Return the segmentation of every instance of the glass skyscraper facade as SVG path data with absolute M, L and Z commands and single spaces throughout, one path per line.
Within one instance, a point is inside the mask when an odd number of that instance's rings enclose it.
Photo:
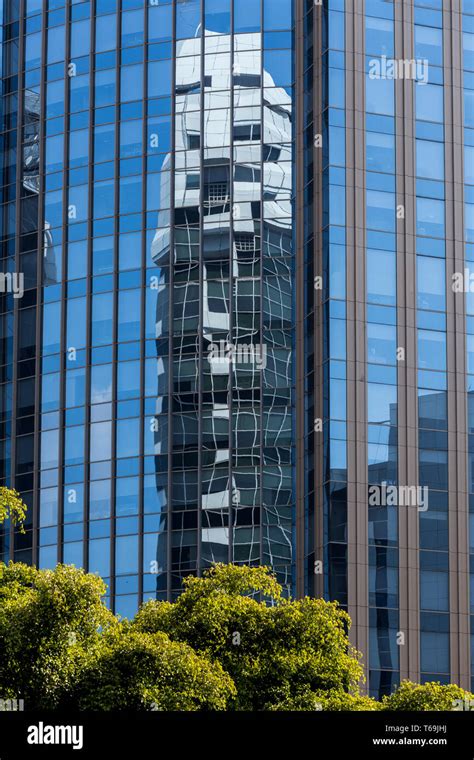
M 166 598 L 180 591 L 183 577 L 217 561 L 272 565 L 289 593 L 294 572 L 294 324 L 292 8 L 288 0 L 265 2 L 104 0 L 92 2 L 4 2 L 4 165 L 3 248 L 6 271 L 25 273 L 23 298 L 4 294 L 3 477 L 17 487 L 30 507 L 26 535 L 2 533 L 2 554 L 50 568 L 60 561 L 86 567 L 107 579 L 116 612 L 131 615 L 143 598 Z
M 296 562 L 303 556 L 297 591 L 339 600 L 352 615 L 352 640 L 364 654 L 370 694 L 390 693 L 401 679 L 472 685 L 469 634 L 474 601 L 472 550 L 472 476 L 471 343 L 472 285 L 468 284 L 473 239 L 472 152 L 473 100 L 471 94 L 474 40 L 474 3 L 470 0 L 329 0 L 320 4 L 303 3 L 296 22 L 296 252 L 303 271 L 297 292 L 302 299 L 297 324 L 297 386 L 306 398 L 303 419 L 297 423 L 297 523 Z M 426 505 L 408 506 L 401 495 L 408 487 L 426 496 Z M 374 490 L 382 496 L 395 491 L 394 502 L 372 503 L 368 497 Z
M 452 681 L 470 689 L 474 646 L 474 307 L 468 272 L 474 253 L 474 0 L 1 0 L 2 207 L 0 217 L 1 483 L 16 487 L 29 507 L 24 535 L 7 524 L 0 531 L 0 557 L 49 567 L 64 561 L 100 574 L 108 582 L 108 604 L 119 614 L 131 617 L 144 599 L 175 599 L 187 574 L 198 574 L 215 562 L 272 565 L 287 594 L 336 598 L 352 615 L 352 640 L 363 653 L 370 694 L 388 693 L 403 679 Z M 370 487 L 425 488 L 427 507 L 369 503 Z

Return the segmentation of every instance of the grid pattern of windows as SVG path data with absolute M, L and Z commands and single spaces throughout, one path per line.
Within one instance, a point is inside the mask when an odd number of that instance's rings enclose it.
M 132 615 L 143 599 L 176 597 L 187 574 L 199 574 L 214 561 L 272 565 L 285 591 L 323 595 L 355 613 L 356 641 L 362 640 L 371 694 L 389 692 L 414 664 L 420 679 L 447 681 L 463 635 L 454 622 L 468 602 L 451 598 L 463 564 L 448 551 L 458 537 L 448 531 L 464 513 L 452 501 L 464 492 L 460 450 L 447 450 L 461 396 L 450 375 L 460 362 L 451 327 L 455 300 L 448 275 L 462 230 L 454 229 L 454 156 L 463 156 L 465 265 L 474 260 L 473 13 L 471 1 L 462 0 L 463 147 L 451 119 L 455 76 L 448 70 L 449 40 L 459 29 L 442 0 L 410 0 L 398 9 L 392 0 L 363 0 L 363 16 L 346 0 L 303 1 L 295 16 L 302 36 L 296 38 L 293 0 L 0 0 L 2 81 L 2 197 L 0 237 L 5 285 L 0 291 L 0 480 L 19 489 L 29 507 L 25 535 L 8 524 L 0 528 L 0 556 L 51 567 L 61 560 L 101 574 L 109 585 L 108 603 L 121 615 Z M 474 479 L 473 454 L 474 300 L 465 282 L 467 450 L 471 562 L 471 641 L 474 655 Z M 406 521 L 393 506 L 365 504 L 365 485 L 426 486 L 429 507 Z M 402 83 L 383 69 L 401 50 L 429 67 Z M 399 648 L 403 633 L 416 656 Z M 411 471 L 414 483 L 400 482 Z
M 325 9 L 322 70 L 325 83 L 322 117 L 323 170 L 322 231 L 323 301 L 322 310 L 324 327 L 323 384 L 325 389 L 323 413 L 323 432 L 325 439 L 323 468 L 324 550 L 325 581 L 324 590 L 326 597 L 347 605 L 347 444 L 346 411 L 346 263 L 345 197 L 346 187 L 345 154 L 345 27 L 344 0 L 338 0 Z
M 14 279 L 2 293 L 2 342 L 4 355 L 2 385 L 3 432 L 2 475 L 4 482 L 20 489 L 29 508 L 25 535 L 16 534 L 14 559 L 30 561 L 32 555 L 34 514 L 32 509 L 37 476 L 33 469 L 35 418 L 37 402 L 35 375 L 37 371 L 36 343 L 38 326 L 36 289 L 38 270 L 40 187 L 39 164 L 40 138 L 40 106 L 39 95 L 27 73 L 21 76 L 22 60 L 29 59 L 31 48 L 24 36 L 25 31 L 35 32 L 35 25 L 29 25 L 24 17 L 22 2 L 2 3 L 2 81 L 3 103 L 2 107 L 4 136 L 2 148 L 4 204 L 2 208 L 2 230 L 3 270 L 18 278 L 22 292 L 12 296 Z M 6 560 L 13 550 L 13 533 L 10 525 L 3 528 L 1 541 L 5 549 L 3 556 Z
M 374 61 L 381 64 L 382 56 L 394 58 L 394 7 L 389 4 L 372 3 L 367 5 L 365 18 L 366 98 L 365 130 L 366 210 L 366 282 L 368 471 L 368 485 L 398 485 L 398 438 L 397 419 L 398 403 L 396 347 L 397 343 L 396 216 L 394 81 L 373 79 L 370 74 Z M 369 501 L 368 513 L 369 633 L 369 685 L 372 694 L 391 693 L 398 682 L 399 652 L 397 633 L 399 629 L 398 556 L 398 525 L 396 508 L 388 505 L 371 506 Z
M 15 238 L 21 242 L 28 292 L 19 305 L 2 295 L 3 343 L 5 357 L 4 412 L 16 414 L 4 419 L 4 479 L 15 484 L 32 506 L 26 536 L 16 535 L 13 556 L 48 568 L 63 560 L 102 574 L 109 586 L 110 602 L 121 615 L 132 615 L 142 598 L 168 598 L 181 590 L 183 577 L 218 561 L 271 564 L 289 593 L 293 583 L 293 375 L 293 64 L 292 3 L 287 0 L 160 0 L 159 4 L 138 0 L 29 0 L 7 4 L 14 15 L 4 28 L 4 75 L 4 90 L 21 83 L 21 108 L 13 92 L 7 112 L 22 119 L 22 136 L 9 126 L 11 178 L 3 177 L 15 205 L 4 206 L 5 242 L 14 270 Z M 1 538 L 2 557 L 12 552 L 8 525 Z M 18 369 L 12 377 L 14 320 Z M 10 440 L 14 441 L 12 464 L 9 459 Z
M 426 2 L 415 2 L 414 58 L 429 61 L 429 82 L 418 81 L 415 85 L 415 151 L 416 202 L 415 228 L 416 236 L 418 407 L 418 443 L 419 485 L 428 489 L 428 509 L 419 516 L 420 546 L 419 565 L 420 613 L 420 662 L 421 680 L 449 681 L 449 596 L 448 519 L 447 368 L 446 281 L 444 154 L 443 27 L 441 8 L 426 7 Z
M 467 262 L 471 261 L 471 141 L 472 101 L 469 96 L 472 49 L 472 4 L 463 2 L 464 146 L 459 147 L 455 124 L 457 74 L 449 69 L 450 52 L 442 37 L 454 46 L 459 27 L 456 7 L 451 12 L 441 0 L 411 0 L 402 6 L 383 0 L 364 0 L 362 22 L 354 5 L 340 0 L 327 0 L 317 13 L 309 2 L 301 18 L 305 37 L 302 43 L 305 123 L 301 222 L 308 282 L 322 274 L 322 296 L 306 293 L 304 312 L 313 349 L 304 345 L 308 453 L 305 463 L 305 589 L 339 601 L 353 613 L 353 642 L 363 644 L 370 692 L 376 696 L 392 691 L 401 677 L 448 682 L 454 674 L 465 683 L 465 600 L 449 599 L 462 580 L 462 538 L 450 537 L 449 526 L 463 525 L 463 457 L 462 432 L 453 448 L 456 409 L 464 402 L 451 375 L 460 366 L 452 325 L 462 319 L 454 310 L 449 272 L 459 236 L 452 189 L 460 153 L 464 161 L 464 234 Z M 360 514 L 365 512 L 361 487 L 388 486 L 420 488 L 412 506 L 404 506 L 398 490 L 394 504 L 367 506 L 367 526 Z M 471 294 L 466 287 L 468 429 L 471 434 Z M 324 584 L 313 580 L 322 546 Z M 405 55 L 404 72 L 383 68 Z M 311 431 L 311 421 L 323 411 L 324 425 Z M 362 85 L 357 61 L 363 52 L 366 68 Z M 469 494 L 472 487 L 472 455 L 468 453 Z M 354 210 L 364 208 L 366 216 L 352 218 Z M 459 540 L 459 557 L 448 552 Z M 471 559 L 471 616 L 474 571 Z M 325 372 L 317 378 L 319 356 Z M 366 105 L 362 117 L 359 110 L 362 97 Z M 319 107 L 322 111 L 322 128 L 318 129 Z M 320 456 L 322 487 L 318 480 Z
M 293 459 L 293 283 L 292 180 L 293 136 L 292 113 L 291 3 L 216 3 L 177 5 L 174 147 L 170 192 L 174 195 L 175 223 L 170 236 L 160 224 L 152 244 L 152 258 L 172 282 L 169 329 L 165 314 L 157 322 L 157 338 L 173 342 L 169 362 L 168 406 L 173 410 L 168 431 L 158 431 L 157 444 L 172 456 L 169 502 L 173 505 L 170 535 L 160 537 L 157 555 L 170 566 L 172 594 L 180 591 L 182 578 L 217 561 L 271 564 L 288 593 L 293 587 L 293 526 L 294 516 Z

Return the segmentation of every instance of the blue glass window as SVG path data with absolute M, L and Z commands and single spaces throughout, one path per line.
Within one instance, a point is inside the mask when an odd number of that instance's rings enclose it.
M 94 218 L 96 219 L 113 215 L 114 211 L 114 196 L 115 188 L 113 180 L 108 180 L 100 182 L 94 182 Z
M 138 536 L 125 536 L 116 538 L 116 574 L 138 573 Z
M 45 166 L 46 172 L 53 172 L 63 168 L 64 137 L 61 135 L 46 138 L 46 151 Z
M 89 90 L 89 75 L 81 75 L 81 76 L 70 77 L 70 108 L 71 112 L 76 112 L 89 108 L 90 91 Z M 98 72 L 99 75 L 102 72 Z
M 106 538 L 89 540 L 89 572 L 96 573 L 103 578 L 110 577 L 110 540 Z
M 424 85 L 419 83 L 415 83 L 416 115 L 416 119 L 441 123 L 444 121 L 443 102 L 443 87 L 432 84 L 428 84 Z
M 130 66 L 123 66 L 121 69 L 121 102 L 132 101 L 142 96 L 143 82 L 143 65 L 141 64 Z
M 443 611 L 448 611 L 449 607 L 449 573 L 440 571 L 431 571 L 420 569 L 420 605 L 423 610 Z
M 41 469 L 58 468 L 59 446 L 59 432 L 56 428 L 56 430 L 43 431 L 41 434 Z
M 109 124 L 110 125 L 99 126 L 95 127 L 94 134 L 94 159 L 96 163 L 104 161 L 110 161 L 114 159 L 115 151 L 115 125 Z
M 421 671 L 431 673 L 448 673 L 450 669 L 449 656 L 449 633 L 434 632 L 428 631 L 421 631 L 420 636 Z
M 90 424 L 90 458 L 91 462 L 97 461 L 110 460 L 111 456 L 111 422 L 98 422 Z
M 130 362 L 122 362 L 118 364 L 117 371 L 117 399 L 122 400 L 138 397 L 140 394 L 139 385 L 140 387 L 140 363 L 137 361 L 132 361 Z M 155 376 L 156 378 L 156 360 L 151 360 L 154 365 Z M 156 381 L 155 383 L 155 390 L 156 388 Z
M 65 449 L 64 460 L 66 465 L 73 465 L 82 463 L 84 460 L 84 426 L 67 427 L 65 431 Z
M 371 16 L 366 16 L 365 41 L 365 48 L 367 53 L 377 56 L 384 55 L 388 57 L 393 57 L 394 53 L 394 43 L 393 22 L 387 19 Z
M 40 496 L 40 527 L 45 527 L 57 525 L 58 521 L 58 490 L 55 486 L 54 488 L 41 489 Z
M 264 30 L 277 29 L 291 29 L 293 24 L 292 17 L 292 2 L 288 2 L 288 0 L 264 0 Z M 256 1 L 255 5 L 260 5 Z
M 121 158 L 139 155 L 142 153 L 142 121 L 137 120 L 123 122 L 120 126 L 120 154 Z
M 368 323 L 367 328 L 367 357 L 369 362 L 388 364 L 396 364 L 396 327 L 389 325 Z
M 368 411 L 368 423 L 397 424 L 397 387 L 393 385 L 373 383 L 367 383 L 367 389 Z
M 436 66 L 443 66 L 442 53 L 442 30 L 431 27 L 415 25 L 415 57 L 418 59 L 428 59 L 429 65 Z
M 159 97 L 169 94 L 171 85 L 171 62 L 167 60 L 167 61 L 148 62 L 148 97 Z
M 60 328 L 61 324 L 60 320 L 61 310 L 61 306 L 60 301 L 48 304 L 44 304 L 43 311 L 44 316 L 43 321 L 43 327 L 42 348 L 43 354 L 50 354 L 57 353 L 60 348 Z
M 137 477 L 119 477 L 116 482 L 116 514 L 120 516 L 137 514 L 139 510 L 139 481 Z M 138 433 L 137 439 L 133 442 L 135 447 L 132 453 L 136 455 L 138 452 Z M 126 428 L 121 428 L 117 435 L 122 436 Z
M 89 491 L 90 495 L 90 500 L 89 515 L 91 520 L 109 517 L 111 512 L 110 495 L 110 480 L 98 480 L 90 483 L 90 487 Z
M 138 454 L 140 447 L 139 443 L 140 423 L 139 418 L 131 418 L 133 419 L 118 420 L 116 426 L 116 454 L 117 458 L 130 457 L 136 456 Z
M 130 177 L 122 177 L 119 181 L 119 213 L 121 214 L 141 212 L 142 207 L 142 191 L 143 179 L 141 175 L 137 175 Z
M 39 548 L 39 567 L 42 569 L 53 569 L 57 565 L 58 559 L 58 553 L 57 546 L 47 546 Z
M 104 403 L 110 401 L 112 398 L 112 364 L 104 364 L 91 367 L 91 403 Z
M 392 193 L 383 192 L 372 190 L 367 190 L 367 207 L 366 211 L 367 225 L 370 229 L 384 230 L 394 232 L 396 227 L 395 210 L 395 195 Z
M 115 69 L 108 69 L 101 71 L 97 71 L 95 75 L 95 108 L 113 103 L 115 102 L 116 80 Z
M 164 5 L 162 6 L 148 8 L 148 38 L 149 42 L 157 42 L 162 40 L 171 38 L 172 30 L 172 5 Z M 220 6 L 222 5 L 221 0 L 218 0 Z M 206 3 L 206 9 L 208 4 Z
M 70 299 L 67 304 L 67 349 L 72 348 L 78 349 L 86 346 L 86 298 L 78 298 L 76 299 Z
M 422 330 L 418 329 L 418 366 L 423 369 L 446 370 L 446 333 L 432 330 Z
M 446 273 L 444 260 L 440 259 L 421 256 L 417 256 L 417 306 L 422 309 L 445 310 L 446 306 Z
M 125 48 L 127 46 L 142 45 L 144 41 L 144 14 L 142 9 L 137 11 L 128 11 L 122 13 L 122 44 Z
M 94 295 L 92 303 L 92 341 L 93 345 L 106 345 L 112 343 L 113 335 L 113 293 L 106 293 Z
M 141 292 L 139 289 L 120 292 L 119 296 L 118 319 L 118 341 L 137 340 L 140 338 L 140 314 Z
M 71 39 L 71 57 L 74 58 L 87 55 L 90 50 L 90 24 L 89 20 L 84 20 L 82 21 L 77 21 L 71 24 L 70 41 Z
M 444 180 L 444 147 L 443 143 L 424 140 L 416 140 L 416 173 L 418 177 L 440 180 Z
M 260 20 L 260 2 L 253 0 L 234 0 L 234 32 L 252 32 L 259 31 L 261 27 Z
M 369 302 L 387 305 L 395 305 L 396 301 L 396 258 L 393 252 L 380 250 L 368 249 L 367 254 L 367 299 Z
M 59 373 L 53 373 L 49 374 L 43 375 L 42 380 L 42 411 L 45 412 L 53 411 L 59 408 L 59 400 L 60 378 Z
M 439 237 L 443 238 L 445 234 L 444 205 L 444 201 L 425 198 L 417 198 L 416 206 L 417 220 L 416 230 L 418 235 L 424 235 L 434 237 Z
M 25 53 L 25 68 L 28 69 L 36 67 L 41 64 L 41 33 L 37 33 L 35 34 L 30 34 L 26 36 Z
M 393 173 L 395 170 L 395 137 L 391 134 L 371 132 L 369 130 L 366 134 L 366 162 L 367 170 L 378 172 L 388 172 Z M 345 133 L 345 129 L 340 131 Z
M 96 20 L 96 37 L 95 48 L 97 53 L 108 50 L 115 50 L 117 42 L 116 35 L 116 14 L 110 14 L 106 16 L 98 16 Z
M 370 113 L 390 115 L 394 115 L 394 81 L 390 79 L 376 78 L 371 79 L 368 74 L 366 77 L 366 111 Z
M 64 26 L 49 28 L 47 35 L 47 48 L 48 46 L 47 63 L 49 64 L 57 62 L 64 61 L 65 57 L 65 30 Z

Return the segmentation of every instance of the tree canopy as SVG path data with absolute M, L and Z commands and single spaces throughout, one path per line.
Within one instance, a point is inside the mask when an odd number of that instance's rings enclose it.
M 265 710 L 280 704 L 286 709 L 297 707 L 320 692 L 336 691 L 358 695 L 363 672 L 359 660 L 359 655 L 348 642 L 347 631 L 350 626 L 350 618 L 335 602 L 330 603 L 320 599 L 287 600 L 282 597 L 281 588 L 269 570 L 262 567 L 255 568 L 218 564 L 205 573 L 203 578 L 188 577 L 184 582 L 184 591 L 173 604 L 153 601 L 146 603 L 138 613 L 133 623 L 135 629 L 148 633 L 165 632 L 174 640 L 189 644 L 196 652 L 214 662 L 219 662 L 235 683 L 238 693 L 231 700 L 231 708 L 241 710 Z
M 104 603 L 106 587 L 100 578 L 71 566 L 59 565 L 53 570 L 41 570 L 21 564 L 0 564 L 0 692 L 4 699 L 24 699 L 25 709 L 156 710 L 454 710 L 474 708 L 474 695 L 454 685 L 404 683 L 391 695 L 379 702 L 362 693 L 363 675 L 360 654 L 348 643 L 349 617 L 337 604 L 318 599 L 287 600 L 270 569 L 216 565 L 199 578 L 187 577 L 182 593 L 174 603 L 153 601 L 144 604 L 132 622 L 114 616 Z
M 219 663 L 213 663 L 198 655 L 187 645 L 170 641 L 165 633 L 150 635 L 131 630 L 126 623 L 104 636 L 102 646 L 86 659 L 69 694 L 69 702 L 80 709 L 99 710 L 154 710 L 173 711 L 222 710 L 226 709 L 228 699 L 235 694 L 235 687 L 231 679 L 223 670 Z
M 382 701 L 383 709 L 393 711 L 437 711 L 470 710 L 474 709 L 474 695 L 453 684 L 442 685 L 438 682 L 430 682 L 420 685 L 405 679 L 393 694 L 384 697 Z
M 53 570 L 38 570 L 20 563 L 1 564 L 0 566 L 0 692 L 4 698 L 22 698 L 29 709 L 41 708 L 52 709 L 58 706 L 76 676 L 84 652 L 100 645 L 103 632 L 118 623 L 101 600 L 106 590 L 102 579 L 70 566 L 59 565 Z
M 13 489 L 2 486 L 0 488 L 0 526 L 8 519 L 12 520 L 13 525 L 19 526 L 20 533 L 25 531 L 23 525 L 26 515 L 26 506 L 23 502 L 19 493 Z

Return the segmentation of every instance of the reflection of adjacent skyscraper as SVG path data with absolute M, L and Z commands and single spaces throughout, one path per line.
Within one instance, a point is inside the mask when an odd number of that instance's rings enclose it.
M 37 92 L 26 89 L 24 97 L 24 130 L 23 153 L 22 180 L 25 196 L 23 222 L 24 230 L 37 231 L 38 205 L 38 196 L 40 191 L 39 168 L 40 118 L 40 98 Z M 57 282 L 56 267 L 54 249 L 54 242 L 50 230 L 50 226 L 46 219 L 44 226 L 43 239 L 44 248 L 43 253 L 44 258 L 43 271 L 43 276 L 47 282 L 53 283 Z
M 145 598 L 168 598 L 182 589 L 182 578 L 217 559 L 272 564 L 288 591 L 293 584 L 294 453 L 293 168 L 293 57 L 291 0 L 162 0 L 158 3 L 54 3 L 54 10 L 35 0 L 13 0 L 2 7 L 3 147 L 2 257 L 7 271 L 25 273 L 25 296 L 13 303 L 10 294 L 1 295 L 2 482 L 18 487 L 30 508 L 26 534 L 18 534 L 11 525 L 0 527 L 0 556 L 53 568 L 57 562 L 71 563 L 100 574 L 108 584 L 111 608 L 130 617 Z M 235 346 L 234 363 L 210 353 L 213 345 Z
M 231 64 L 231 36 L 206 32 L 204 56 L 200 55 L 201 39 L 191 38 L 177 42 L 175 97 L 176 120 L 174 153 L 165 162 L 172 170 L 172 184 L 165 178 L 161 190 L 163 200 L 173 192 L 174 229 L 159 224 L 152 246 L 152 258 L 168 280 L 157 302 L 157 345 L 171 327 L 173 352 L 168 371 L 160 355 L 158 362 L 159 386 L 166 393 L 167 371 L 172 375 L 170 407 L 171 450 L 171 568 L 178 584 L 181 576 L 217 561 L 272 564 L 287 589 L 291 588 L 293 499 L 292 474 L 292 284 L 292 146 L 291 97 L 262 69 L 261 34 L 236 35 Z M 211 356 L 213 346 L 258 348 L 265 342 L 267 362 L 260 370 L 255 362 L 229 361 L 227 357 Z M 165 569 L 169 537 L 164 532 L 159 539 L 158 564 Z M 168 445 L 168 428 L 163 425 L 156 432 L 156 452 L 162 452 Z

